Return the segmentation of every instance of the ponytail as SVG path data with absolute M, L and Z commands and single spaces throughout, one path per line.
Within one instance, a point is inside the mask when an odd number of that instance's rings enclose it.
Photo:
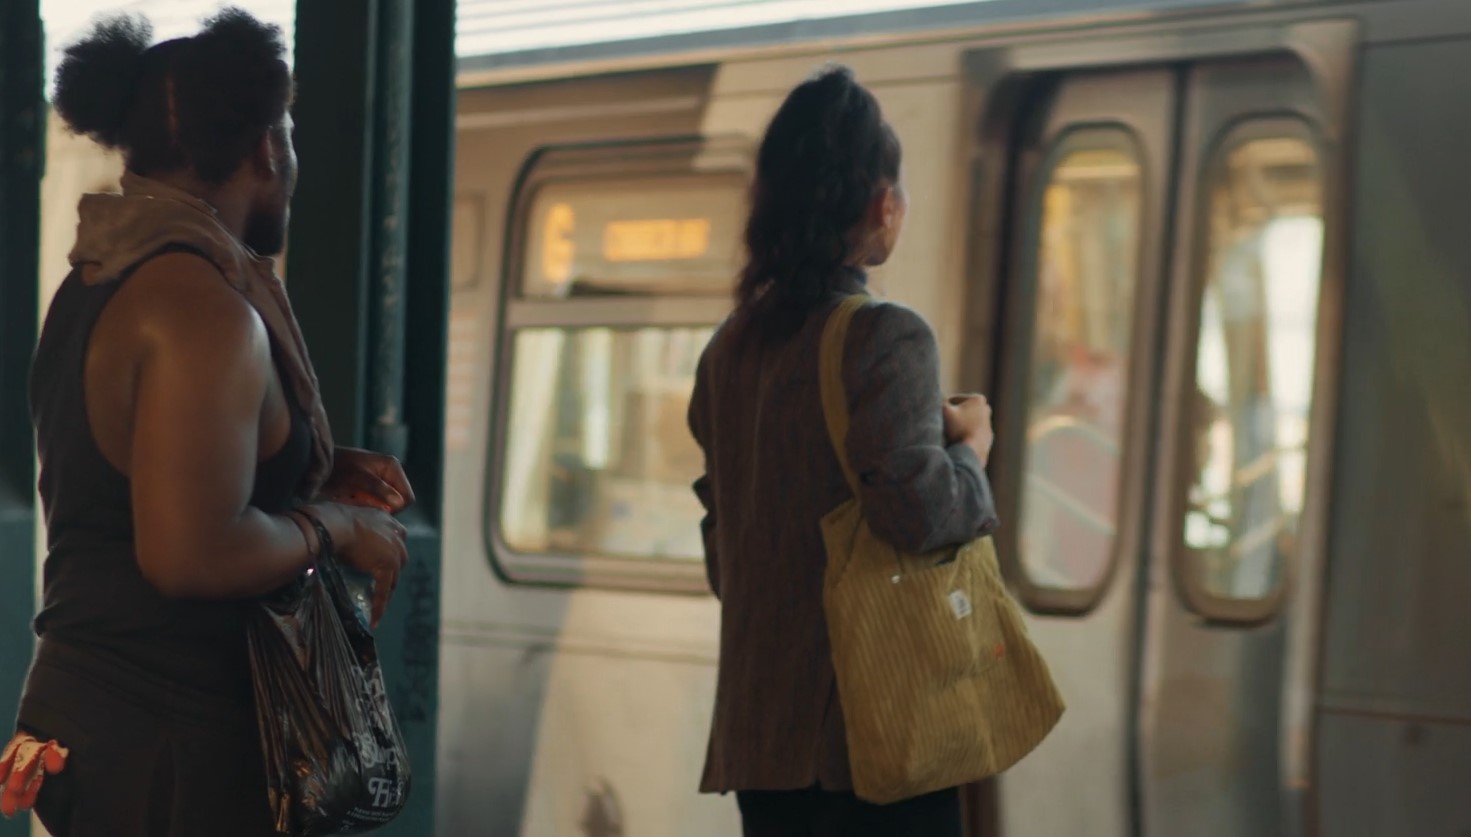
M 852 234 L 880 189 L 897 180 L 901 153 L 897 137 L 884 120 L 877 101 L 844 66 L 826 68 L 793 90 L 774 116 L 759 149 L 745 239 L 749 256 L 736 288 L 737 311 L 767 335 L 791 334 L 832 291 L 852 259 Z

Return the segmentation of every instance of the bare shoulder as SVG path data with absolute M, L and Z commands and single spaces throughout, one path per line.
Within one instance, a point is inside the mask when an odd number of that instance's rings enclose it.
M 218 269 L 210 261 L 191 253 L 176 252 L 158 256 L 141 265 L 118 292 L 115 303 L 134 325 L 143 349 L 175 357 L 190 357 L 209 365 L 224 364 L 237 369 L 239 365 L 270 367 L 269 343 L 264 324 L 246 299 L 226 282 Z

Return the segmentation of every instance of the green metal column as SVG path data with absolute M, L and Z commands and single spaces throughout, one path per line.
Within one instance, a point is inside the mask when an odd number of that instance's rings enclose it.
M 296 30 L 296 144 L 302 164 L 294 206 L 287 275 L 293 303 L 311 348 L 339 444 L 368 446 L 398 455 L 405 463 L 420 501 L 409 517 L 411 561 L 377 636 L 389 687 L 410 748 L 415 781 L 408 809 L 384 834 L 424 837 L 433 833 L 438 666 L 444 378 L 446 361 L 449 241 L 455 96 L 455 0 L 316 0 L 298 3 Z
M 42 94 L 42 33 L 37 0 L 5 0 L 0 3 L 0 739 L 9 739 L 17 706 L 21 684 L 32 657 L 33 639 L 30 624 L 34 611 L 34 456 L 27 395 L 28 371 L 37 329 L 40 187 L 44 149 L 44 102 Z M 0 837 L 21 837 L 28 834 L 29 819 L 11 821 L 0 820 Z

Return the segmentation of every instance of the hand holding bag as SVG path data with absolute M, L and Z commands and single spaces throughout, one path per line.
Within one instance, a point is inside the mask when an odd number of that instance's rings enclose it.
M 277 832 L 299 836 L 366 833 L 393 820 L 406 804 L 410 787 L 408 752 L 388 699 L 374 641 L 368 627 L 367 604 L 351 592 L 343 569 L 330 554 L 330 540 L 324 538 L 324 552 L 315 570 L 287 590 L 262 603 L 247 628 L 258 722 L 267 769 L 267 792 Z

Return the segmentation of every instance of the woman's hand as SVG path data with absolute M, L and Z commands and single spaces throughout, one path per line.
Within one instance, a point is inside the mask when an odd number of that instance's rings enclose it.
M 994 439 L 991 422 L 992 411 L 984 396 L 977 394 L 965 394 L 950 397 L 943 406 L 945 438 L 948 444 L 962 443 L 973 449 L 984 466 L 987 461 Z
M 414 502 L 414 493 L 399 461 L 393 456 L 352 448 L 337 448 L 334 455 L 334 469 L 331 477 L 320 493 L 323 500 L 373 508 L 392 514 L 401 512 Z
M 42 742 L 23 731 L 15 735 L 0 754 L 0 814 L 8 818 L 34 806 L 46 775 L 60 773 L 70 752 L 55 741 Z

